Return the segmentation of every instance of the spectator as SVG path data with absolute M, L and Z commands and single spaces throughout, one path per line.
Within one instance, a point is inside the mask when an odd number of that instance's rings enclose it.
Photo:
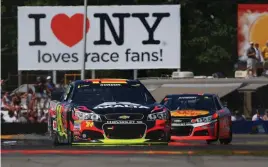
M 17 122 L 17 119 L 13 111 L 9 110 L 8 113 L 9 114 L 5 116 L 4 119 L 6 123 L 10 123 Z
M 4 114 L 2 112 L 1 115 L 1 123 L 4 123 L 5 122 L 4 118 Z
M 268 109 L 266 109 L 265 112 L 265 114 L 262 119 L 265 121 L 268 121 Z
M 39 117 L 38 121 L 39 123 L 43 123 L 47 121 L 47 116 L 49 115 L 47 115 L 42 111 L 40 116 Z
M 264 59 L 264 74 L 268 76 L 268 40 L 266 43 L 266 47 L 265 45 L 262 50 L 262 54 Z
M 35 123 L 37 119 L 37 113 L 33 111 L 30 111 L 28 115 L 28 119 L 30 123 Z
M 48 76 L 47 79 L 47 86 L 50 91 L 53 91 L 55 89 L 55 85 L 52 81 L 51 76 Z
M 26 103 L 28 111 L 31 110 L 33 110 L 34 103 L 35 99 L 35 97 L 34 93 L 32 89 L 28 89 L 28 92 L 23 95 L 23 98 L 26 98 Z
M 262 53 L 259 47 L 259 44 L 257 43 L 255 43 L 255 47 L 254 47 L 256 54 L 256 65 L 257 63 L 256 67 L 259 66 L 261 66 L 261 68 L 257 68 L 256 71 L 256 75 L 259 76 L 262 74 L 263 70 L 263 67 L 262 69 L 264 60 L 262 54 Z
M 247 58 L 248 56 L 247 63 L 247 77 L 256 76 L 256 52 L 254 48 L 254 43 L 252 42 L 250 42 L 250 46 L 247 50 Z
M 50 91 L 48 90 L 46 85 L 45 82 L 44 83 L 41 79 L 41 77 L 37 77 L 37 81 L 35 85 L 35 89 L 36 103 L 37 109 L 38 109 L 42 110 L 46 105 L 47 99 L 47 95 L 46 93 Z M 43 107 L 41 105 L 41 101 L 43 98 L 44 102 Z
M 23 123 L 27 123 L 28 122 L 27 117 L 27 112 L 23 112 L 21 116 L 18 118 L 18 122 Z
M 14 114 L 17 116 L 21 115 L 20 114 L 21 108 L 22 110 L 21 103 L 21 98 L 19 94 L 20 93 L 15 93 L 15 94 L 12 98 L 12 102 L 14 109 Z
M 253 121 L 257 121 L 262 120 L 261 116 L 258 110 L 257 110 L 255 115 L 253 115 L 252 120 Z
M 231 120 L 232 118 L 232 121 L 242 121 L 246 120 L 245 116 L 241 114 L 241 111 L 240 113 L 237 109 L 235 112 L 235 114 L 236 115 L 232 116 Z
M 9 97 L 9 93 L 7 92 L 5 92 L 4 96 L 2 98 L 1 103 L 4 110 L 12 110 L 13 109 L 11 101 Z

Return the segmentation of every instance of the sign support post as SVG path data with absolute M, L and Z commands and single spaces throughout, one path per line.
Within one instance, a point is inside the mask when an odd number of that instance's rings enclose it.
M 91 79 L 95 79 L 95 70 L 91 70 Z
M 138 77 L 138 71 L 139 70 L 135 69 L 133 71 L 133 78 L 135 81 Z
M 84 0 L 84 16 L 83 31 L 83 42 L 84 46 L 83 44 L 82 60 L 81 76 L 81 80 L 84 80 L 85 78 L 85 63 L 86 47 L 87 43 L 85 42 L 87 42 L 86 37 L 87 29 L 86 31 L 87 26 L 86 28 L 87 14 L 87 0 Z
M 53 70 L 52 75 L 53 79 L 53 83 L 56 84 L 57 84 L 57 71 L 55 70 Z

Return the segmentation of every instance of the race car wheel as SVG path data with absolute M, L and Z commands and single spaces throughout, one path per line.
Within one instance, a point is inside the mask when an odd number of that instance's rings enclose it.
M 217 124 L 217 130 L 216 139 L 214 140 L 206 140 L 206 142 L 208 145 L 218 141 L 219 137 L 219 126 Z
M 229 134 L 230 132 L 229 138 L 225 139 L 220 139 L 220 144 L 228 145 L 229 144 L 232 142 L 232 130 L 230 130 Z
M 57 137 L 59 137 L 57 133 L 53 133 L 55 134 L 52 134 L 52 143 L 55 147 L 56 146 L 60 145 L 59 138 Z
M 209 145 L 213 143 L 218 141 L 218 139 L 214 139 L 216 140 L 206 140 L 206 143 Z
M 168 132 L 165 136 L 164 142 L 170 142 L 171 140 L 171 134 L 169 133 Z
M 70 126 L 71 116 L 71 112 L 67 112 L 67 144 L 70 145 L 72 144 L 73 140 L 73 132 L 71 130 Z

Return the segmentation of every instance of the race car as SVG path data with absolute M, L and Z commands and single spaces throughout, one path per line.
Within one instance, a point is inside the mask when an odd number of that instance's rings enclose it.
M 232 139 L 232 129 L 231 112 L 227 107 L 222 104 L 218 96 L 214 94 L 175 94 L 171 95 L 167 95 L 161 102 L 161 104 L 165 105 L 171 112 L 172 121 L 171 126 L 171 140 L 205 140 L 209 144 L 219 140 L 221 144 L 227 144 L 231 143 Z
M 54 145 L 65 144 L 77 145 L 104 144 L 127 144 L 166 144 L 170 141 L 171 119 L 170 111 L 164 106 L 156 102 L 154 98 L 141 82 L 137 80 L 115 79 L 90 79 L 86 80 L 80 80 L 70 83 L 62 97 L 59 101 L 51 101 L 50 105 L 48 127 L 49 133 Z

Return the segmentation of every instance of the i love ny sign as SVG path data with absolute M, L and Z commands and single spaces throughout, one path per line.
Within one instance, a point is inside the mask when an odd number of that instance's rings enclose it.
M 50 6 L 40 7 L 35 6 L 27 7 L 18 7 L 18 70 L 79 70 L 81 67 L 81 57 L 85 56 L 86 65 L 86 69 L 141 69 L 180 68 L 180 5 L 166 5 L 148 6 L 144 6 L 89 6 L 86 23 L 87 41 L 87 53 L 83 55 L 83 25 L 84 15 L 82 6 L 64 6 L 54 7 Z

